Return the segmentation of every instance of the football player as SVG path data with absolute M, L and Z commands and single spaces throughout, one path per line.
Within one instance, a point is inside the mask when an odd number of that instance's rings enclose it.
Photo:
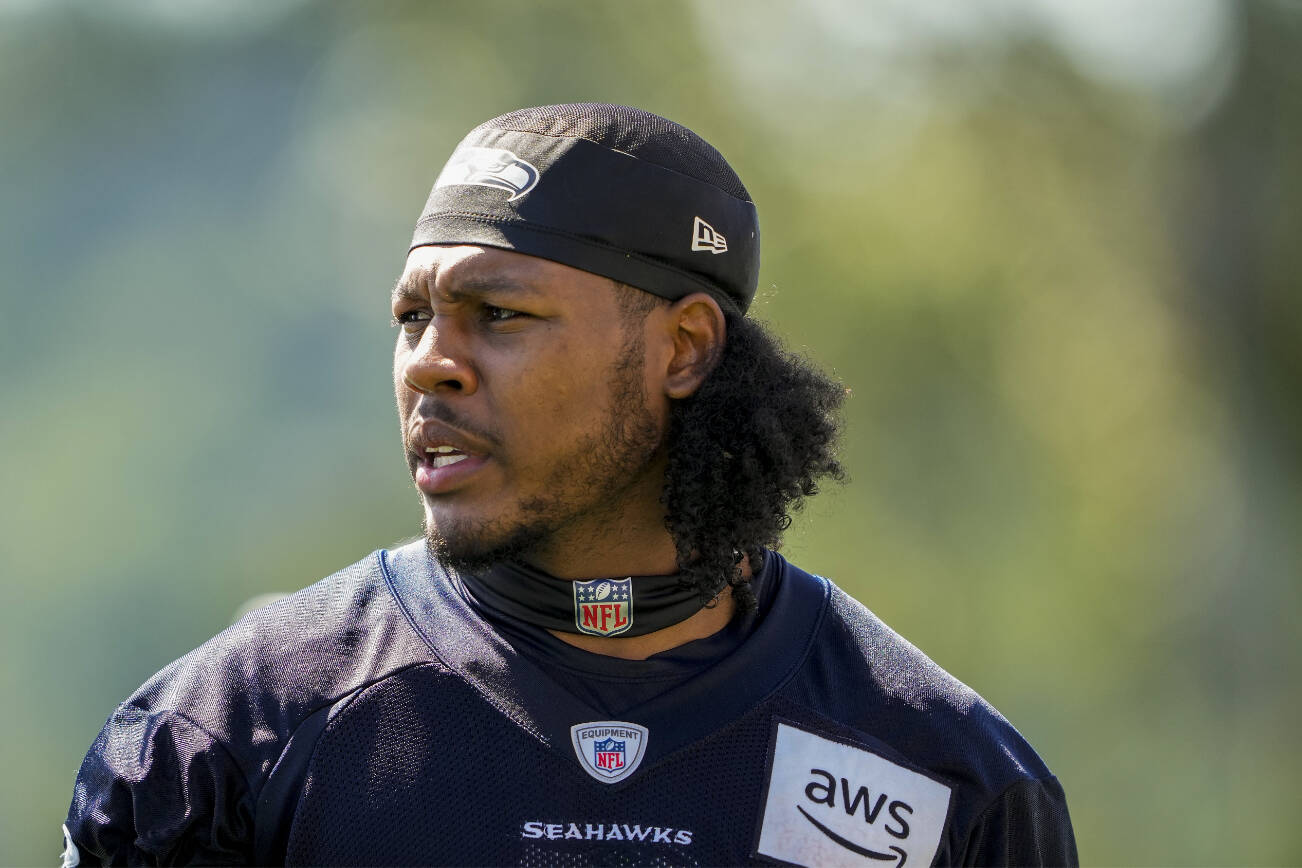
M 456 148 L 434 184 L 391 301 L 397 333 L 393 373 L 404 452 L 425 514 L 421 540 L 375 554 L 248 617 L 153 677 L 113 713 L 82 764 L 65 830 L 65 863 L 580 865 L 586 864 L 1061 865 L 1077 861 L 1063 790 L 1033 750 L 996 711 L 826 579 L 806 573 L 774 552 L 793 508 L 841 470 L 834 453 L 843 388 L 778 345 L 746 312 L 757 286 L 760 247 L 756 209 L 741 181 L 717 151 L 686 128 L 642 110 L 585 103 L 519 110 L 479 125 Z

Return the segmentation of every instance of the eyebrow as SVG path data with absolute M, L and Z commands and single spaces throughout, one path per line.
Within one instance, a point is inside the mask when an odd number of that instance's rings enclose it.
M 543 294 L 536 286 L 504 277 L 481 275 L 471 275 L 456 282 L 456 286 L 446 293 L 451 300 L 458 301 L 470 297 L 492 295 L 523 295 L 538 296 Z M 426 300 L 426 294 L 417 288 L 426 282 L 431 272 L 424 270 L 406 273 L 399 278 L 392 292 L 392 300 L 417 302 Z

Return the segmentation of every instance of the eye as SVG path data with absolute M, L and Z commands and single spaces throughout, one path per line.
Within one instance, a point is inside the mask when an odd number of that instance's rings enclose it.
M 482 308 L 484 319 L 493 323 L 504 322 L 526 316 L 524 313 L 511 309 L 499 307 L 493 305 L 485 304 Z
M 414 309 L 400 312 L 392 317 L 391 324 L 395 327 L 401 327 L 408 332 L 416 332 L 423 328 L 425 323 L 432 319 L 429 311 L 418 309 Z

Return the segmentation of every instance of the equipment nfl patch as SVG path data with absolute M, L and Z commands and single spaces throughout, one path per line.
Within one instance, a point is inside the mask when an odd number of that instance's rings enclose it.
M 756 854 L 790 864 L 805 866 L 931 865 L 948 818 L 951 790 L 945 784 L 891 761 L 863 747 L 830 739 L 781 722 L 776 727 L 767 792 Z
M 580 764 L 589 775 L 604 783 L 615 783 L 628 777 L 637 769 L 644 755 L 649 732 L 641 725 L 620 721 L 599 721 L 579 724 L 571 728 L 572 742 Z
M 598 636 L 615 636 L 631 629 L 633 616 L 632 602 L 633 594 L 632 577 L 623 579 L 599 579 L 572 582 L 575 612 L 575 625 L 581 633 Z

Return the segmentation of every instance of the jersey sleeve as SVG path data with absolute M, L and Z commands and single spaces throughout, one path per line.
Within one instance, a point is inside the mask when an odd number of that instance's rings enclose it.
M 969 836 L 961 864 L 976 866 L 1075 866 L 1079 864 L 1075 840 L 1063 790 L 1055 777 L 1044 780 L 1022 780 L 1005 789 L 986 809 L 975 824 Z
M 82 865 L 248 864 L 252 859 L 253 805 L 245 775 L 224 746 L 191 720 L 176 712 L 148 712 L 126 704 L 111 717 L 91 747 L 79 771 L 66 826 Z

